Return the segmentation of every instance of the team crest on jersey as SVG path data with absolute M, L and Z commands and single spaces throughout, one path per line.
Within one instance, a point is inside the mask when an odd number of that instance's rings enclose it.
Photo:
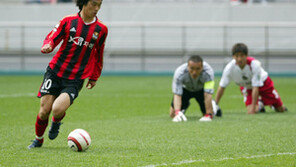
M 93 40 L 97 40 L 99 33 L 98 32 L 94 32 L 93 36 L 92 37 Z

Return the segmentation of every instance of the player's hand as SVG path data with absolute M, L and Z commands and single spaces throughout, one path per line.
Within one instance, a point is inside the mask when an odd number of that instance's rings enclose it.
M 91 89 L 96 85 L 96 81 L 92 80 L 88 80 L 88 83 L 86 84 L 86 88 Z
M 184 116 L 183 112 L 179 111 L 177 112 L 176 112 L 175 116 L 172 121 L 175 122 L 187 121 L 187 119 L 185 115 Z
M 53 49 L 51 45 L 49 44 L 44 45 L 41 49 L 41 52 L 44 53 L 50 53 Z

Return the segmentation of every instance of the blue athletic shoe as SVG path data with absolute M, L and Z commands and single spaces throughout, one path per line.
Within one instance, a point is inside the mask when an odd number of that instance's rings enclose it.
M 39 147 L 41 147 L 43 143 L 44 142 L 40 142 L 40 141 L 36 139 L 32 141 L 34 142 L 32 144 L 28 146 L 28 149 Z
M 50 128 L 48 136 L 49 136 L 49 139 L 53 140 L 57 137 L 59 133 L 59 129 L 61 124 L 61 122 L 52 122 L 52 124 Z

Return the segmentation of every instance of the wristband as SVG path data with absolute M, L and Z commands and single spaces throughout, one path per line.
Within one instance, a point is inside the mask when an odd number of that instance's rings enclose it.
M 180 111 L 180 109 L 176 109 L 175 111 L 175 115 L 177 115 Z

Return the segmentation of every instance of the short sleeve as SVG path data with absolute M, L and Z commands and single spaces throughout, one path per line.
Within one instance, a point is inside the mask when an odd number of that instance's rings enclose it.
M 183 85 L 181 77 L 181 75 L 178 70 L 178 68 L 175 72 L 173 79 L 172 86 L 172 91 L 174 94 L 181 95 L 183 94 Z
M 224 69 L 222 75 L 219 85 L 220 86 L 224 88 L 228 86 L 230 82 L 231 65 L 232 64 L 228 64 Z

